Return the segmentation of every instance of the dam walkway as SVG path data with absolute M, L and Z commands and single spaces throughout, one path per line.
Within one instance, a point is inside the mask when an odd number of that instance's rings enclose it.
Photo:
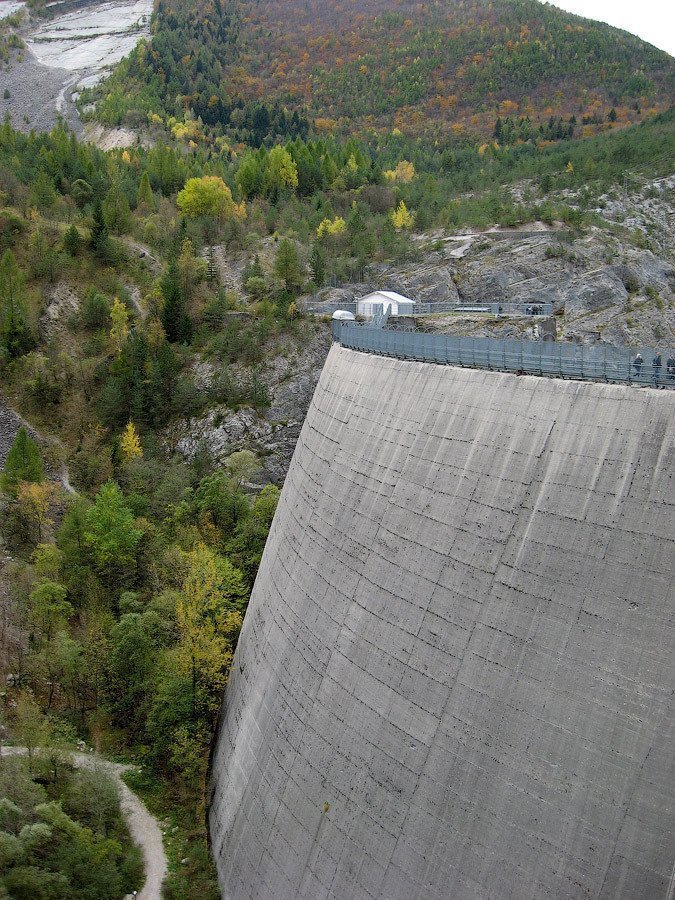
M 386 328 L 379 325 L 333 320 L 333 340 L 350 349 L 407 360 L 568 379 L 628 384 L 639 386 L 675 389 L 675 349 L 639 348 L 620 348 L 602 345 L 584 345 L 564 342 L 462 337 L 446 334 L 434 334 Z

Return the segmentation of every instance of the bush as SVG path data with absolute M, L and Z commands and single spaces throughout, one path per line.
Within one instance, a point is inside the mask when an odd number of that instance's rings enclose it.
M 110 317 L 111 305 L 108 299 L 93 288 L 90 288 L 85 296 L 82 304 L 80 316 L 83 326 L 87 329 L 94 330 L 107 327 L 110 323 Z

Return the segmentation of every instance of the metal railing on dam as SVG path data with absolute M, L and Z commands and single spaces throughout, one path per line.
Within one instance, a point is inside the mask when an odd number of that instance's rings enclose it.
M 647 348 L 621 348 L 550 341 L 502 340 L 405 331 L 349 322 L 333 321 L 333 339 L 346 348 L 404 359 L 500 371 L 580 380 L 597 381 L 675 389 L 675 350 Z
M 505 302 L 467 303 L 442 301 L 431 303 L 416 303 L 411 316 L 417 316 L 450 313 L 481 313 L 507 317 L 512 316 L 547 317 L 553 315 L 553 304 L 549 302 Z M 342 301 L 313 303 L 301 303 L 302 312 L 315 315 L 331 315 L 337 311 L 346 311 L 358 315 L 358 301 Z

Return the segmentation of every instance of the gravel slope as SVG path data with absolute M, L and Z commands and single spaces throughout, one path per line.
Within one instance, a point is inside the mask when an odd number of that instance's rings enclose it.
M 24 58 L 21 62 L 15 57 L 9 69 L 3 70 L 2 75 L 3 90 L 0 94 L 0 119 L 8 112 L 12 126 L 21 131 L 47 131 L 54 127 L 60 117 L 64 118 L 70 128 L 77 134 L 82 133 L 82 124 L 73 103 L 70 99 L 70 92 L 78 76 L 64 69 L 46 67 L 38 62 L 27 47 L 24 51 Z M 8 100 L 3 97 L 5 87 L 11 92 Z

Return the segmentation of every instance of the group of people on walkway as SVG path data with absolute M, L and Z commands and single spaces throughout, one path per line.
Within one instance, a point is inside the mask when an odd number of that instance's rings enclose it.
M 654 386 L 657 386 L 661 378 L 662 362 L 661 352 L 657 352 L 652 361 L 652 379 Z M 668 381 L 675 381 L 675 356 L 671 353 L 666 362 L 666 376 Z M 636 379 L 640 379 L 644 362 L 642 355 L 638 352 L 634 359 L 633 364 Z

